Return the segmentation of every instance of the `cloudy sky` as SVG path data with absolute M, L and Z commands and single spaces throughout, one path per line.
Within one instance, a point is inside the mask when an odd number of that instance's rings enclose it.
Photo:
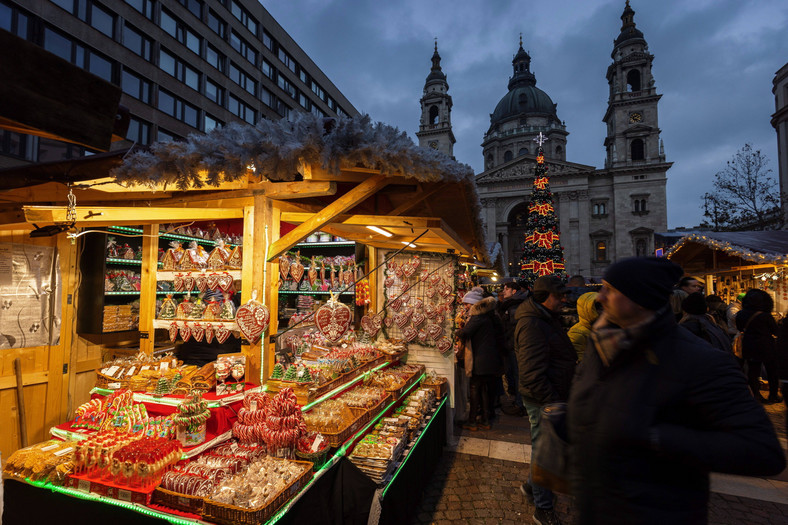
M 611 61 L 612 41 L 619 34 L 624 0 L 553 0 L 550 4 L 519 0 L 394 0 L 262 0 L 265 7 L 361 112 L 406 132 L 414 141 L 420 118 L 419 100 L 428 74 L 435 36 L 453 100 L 452 123 L 456 140 L 454 156 L 478 173 L 483 170 L 481 143 L 491 113 L 506 90 L 521 31 L 539 87 L 551 97 L 570 134 L 566 150 L 569 161 L 601 167 L 604 161 L 605 128 L 602 118 L 607 106 L 608 88 L 605 73 Z M 710 190 L 714 175 L 748 141 L 767 156 L 777 179 L 777 140 L 769 119 L 775 110 L 771 84 L 776 71 L 788 61 L 788 3 L 784 0 L 631 0 L 636 22 L 654 55 L 653 72 L 660 95 L 659 119 L 667 160 L 675 163 L 668 173 L 668 227 L 695 226 L 702 220 L 701 195 Z

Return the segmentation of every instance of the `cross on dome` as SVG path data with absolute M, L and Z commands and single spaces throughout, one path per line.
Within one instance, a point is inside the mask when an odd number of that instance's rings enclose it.
M 550 140 L 540 132 L 538 136 L 532 140 L 535 142 L 541 147 L 545 141 Z

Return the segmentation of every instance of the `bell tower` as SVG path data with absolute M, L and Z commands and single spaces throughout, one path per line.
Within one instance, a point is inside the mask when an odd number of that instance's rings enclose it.
M 452 131 L 450 118 L 452 103 L 451 97 L 448 93 L 448 84 L 440 64 L 441 58 L 438 51 L 436 38 L 431 70 L 426 79 L 422 97 L 420 101 L 422 111 L 419 130 L 416 134 L 419 140 L 419 147 L 430 148 L 440 151 L 453 158 L 453 146 L 456 141 Z
M 609 85 L 609 96 L 608 107 L 603 119 L 607 128 L 607 135 L 605 141 L 606 155 L 605 168 L 640 166 L 665 162 L 664 148 L 659 136 L 658 117 L 658 103 L 661 97 L 656 91 L 652 70 L 653 55 L 649 53 L 648 46 L 641 31 L 637 29 L 634 20 L 635 11 L 630 7 L 629 0 L 626 0 L 625 8 L 621 16 L 622 24 L 620 35 L 614 40 L 614 46 L 611 56 L 613 60 L 607 71 L 607 78 Z

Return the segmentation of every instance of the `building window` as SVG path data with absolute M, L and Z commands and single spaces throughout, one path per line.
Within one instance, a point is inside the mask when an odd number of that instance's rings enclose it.
M 227 30 L 227 23 L 217 15 L 214 11 L 209 9 L 208 14 L 207 20 L 207 24 L 211 30 L 213 30 L 222 40 L 226 40 Z
M 83 147 L 51 139 L 43 138 L 39 138 L 38 143 L 38 147 L 37 158 L 38 162 L 44 162 L 57 161 L 78 158 L 94 152 Z
M 637 239 L 635 245 L 635 255 L 639 257 L 646 256 L 647 254 L 647 242 L 643 239 Z
M 513 156 L 512 152 L 510 150 L 506 150 L 504 154 L 504 162 L 507 162 L 512 160 Z
M 273 40 L 269 34 L 265 31 L 263 31 L 261 37 L 262 42 L 265 47 L 272 51 L 273 51 L 274 46 L 272 45 L 274 44 Z
M 296 98 L 296 90 L 294 86 L 283 76 L 279 74 L 277 82 L 278 86 L 284 91 L 292 98 Z
M 192 31 L 181 21 L 162 8 L 160 18 L 160 27 L 169 34 L 196 54 L 200 55 L 201 38 L 197 34 Z
M 326 115 L 321 109 L 314 104 L 312 104 L 311 111 L 311 113 L 317 117 L 325 117 Z
M 212 46 L 208 43 L 206 46 L 206 61 L 219 71 L 225 74 L 226 70 L 226 57 Z
M 274 108 L 276 107 L 275 96 L 268 90 L 264 87 L 261 87 L 260 94 L 259 98 L 262 103 L 269 107 Z
M 73 63 L 72 53 L 73 49 L 73 45 L 70 39 L 60 34 L 49 28 L 44 28 L 44 40 L 43 45 L 44 49 L 68 61 Z
M 308 109 L 310 108 L 309 104 L 309 100 L 307 98 L 303 93 L 299 93 L 298 97 L 299 103 L 304 109 Z
M 562 146 L 558 145 L 560 146 L 556 146 L 555 151 L 555 153 L 557 157 L 561 157 L 563 152 Z
M 645 160 L 644 148 L 644 144 L 642 139 L 633 139 L 630 146 L 631 156 L 632 161 Z
M 159 55 L 159 67 L 163 70 L 194 90 L 199 91 L 200 87 L 200 73 L 195 69 L 185 64 L 185 62 L 171 54 L 162 48 Z
M 196 17 L 201 20 L 202 18 L 202 10 L 203 6 L 201 0 L 179 0 L 180 3 L 185 7 Z
M 231 94 L 228 98 L 228 109 L 234 114 L 248 123 L 254 125 L 256 121 L 256 113 L 253 108 L 238 98 Z
M 253 35 L 257 36 L 258 27 L 258 23 L 237 1 L 231 1 L 230 12 L 243 24 L 244 24 Z
M 485 168 L 488 169 L 492 168 L 494 160 L 492 154 L 488 154 L 486 158 L 486 164 Z
M 518 157 L 520 156 L 527 155 L 529 152 L 527 148 L 521 148 L 518 152 Z
M 606 241 L 597 241 L 595 245 L 595 252 L 594 256 L 596 262 L 603 262 L 607 261 L 607 248 Z
M 126 136 L 127 139 L 142 145 L 146 145 L 150 143 L 151 124 L 131 116 L 128 129 Z
M 221 128 L 224 124 L 219 120 L 207 114 L 204 115 L 203 130 L 206 134 L 216 128 Z
M 172 94 L 160 88 L 158 102 L 158 109 L 163 112 L 193 127 L 198 128 L 199 122 L 198 118 L 199 112 L 197 108 Z
M 436 105 L 432 105 L 429 109 L 429 125 L 437 125 L 439 121 L 439 107 Z
M 177 135 L 161 128 L 157 129 L 157 142 L 163 142 L 176 141 L 181 138 Z
M 641 91 L 641 78 L 640 71 L 636 69 L 631 69 L 627 74 L 626 79 L 628 90 L 632 92 Z
M 603 217 L 607 216 L 606 203 L 604 202 L 593 203 L 592 210 L 592 215 L 595 217 Z
M 153 20 L 154 14 L 154 0 L 125 0 L 127 4 L 128 4 L 141 13 L 148 19 Z
M 255 49 L 250 45 L 234 31 L 231 31 L 230 38 L 230 43 L 232 47 L 248 60 L 251 64 L 256 65 L 257 53 Z
M 225 90 L 220 86 L 211 80 L 206 78 L 205 87 L 205 97 L 221 106 L 224 106 Z
M 115 16 L 111 13 L 96 4 L 90 4 L 89 8 L 90 18 L 89 22 L 92 27 L 110 38 L 114 38 Z
M 264 75 L 270 79 L 274 80 L 276 75 L 276 71 L 273 65 L 266 60 L 262 58 L 260 68 Z
M 296 73 L 297 66 L 295 61 L 290 57 L 284 49 L 280 48 L 278 51 L 278 57 L 282 63 L 286 65 L 293 73 Z
M 124 69 L 121 75 L 121 87 L 123 92 L 149 105 L 151 101 L 151 83 L 128 70 Z
M 152 57 L 152 50 L 153 42 L 132 26 L 126 23 L 123 28 L 122 42 L 124 46 L 134 52 L 148 61 L 151 61 Z
M 230 78 L 249 93 L 253 95 L 256 95 L 257 82 L 248 75 L 235 64 L 231 62 L 230 65 Z
M 648 211 L 646 207 L 646 199 L 635 199 L 633 202 L 633 211 L 636 213 L 643 213 Z
M 311 88 L 314 94 L 315 93 L 321 100 L 325 100 L 326 96 L 326 95 L 323 89 L 313 80 L 311 83 Z
M 290 117 L 291 109 L 286 103 L 281 100 L 277 98 L 276 102 L 276 106 L 275 110 L 281 117 L 288 118 Z

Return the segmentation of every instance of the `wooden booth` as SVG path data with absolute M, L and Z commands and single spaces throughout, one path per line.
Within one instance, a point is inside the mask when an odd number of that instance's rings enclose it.
M 788 231 L 777 230 L 771 231 L 715 232 L 694 233 L 681 238 L 667 253 L 667 257 L 681 265 L 687 275 L 696 276 L 706 283 L 705 294 L 717 294 L 728 304 L 738 295 L 752 288 L 764 289 L 771 294 L 775 303 L 775 311 L 783 315 L 788 311 L 788 273 L 785 268 L 788 263 Z
M 18 338 L 8 338 L 0 378 L 1 424 L 9 430 L 0 439 L 3 458 L 23 446 L 49 438 L 50 428 L 73 417 L 75 409 L 90 398 L 103 363 L 116 356 L 141 351 L 149 355 L 165 351 L 200 327 L 198 322 L 162 316 L 164 297 L 184 292 L 183 280 L 208 280 L 210 271 L 172 263 L 168 245 L 188 242 L 198 225 L 205 254 L 221 247 L 234 255 L 239 265 L 218 267 L 240 294 L 240 305 L 263 305 L 271 319 L 263 333 L 246 334 L 248 319 L 214 318 L 215 327 L 240 335 L 248 382 L 276 389 L 276 352 L 288 348 L 287 336 L 295 334 L 290 296 L 312 296 L 318 302 L 342 301 L 343 292 L 352 295 L 361 281 L 368 281 L 368 301 L 351 300 L 352 326 L 364 339 L 391 338 L 408 346 L 408 363 L 454 381 L 454 307 L 463 294 L 463 265 L 490 266 L 480 219 L 481 208 L 471 168 L 433 151 L 419 148 L 395 129 L 370 123 L 368 118 L 335 120 L 304 115 L 291 122 L 261 122 L 255 127 L 231 125 L 181 143 L 166 143 L 113 160 L 116 169 L 74 182 L 65 176 L 48 183 L 5 191 L 0 230 L 0 249 L 9 253 L 8 274 L 0 280 L 7 287 L 35 289 L 37 313 L 31 330 L 45 332 L 31 347 Z M 337 288 L 319 289 L 305 282 L 315 250 L 348 248 L 355 272 Z M 126 261 L 133 269 L 121 284 L 109 284 L 108 274 L 126 275 L 114 267 Z M 214 241 L 207 229 L 231 229 L 236 237 Z M 125 294 L 135 297 L 131 309 L 107 299 Z M 440 418 L 450 422 L 451 391 Z M 18 356 L 22 372 L 15 378 L 12 365 Z M 298 275 L 281 266 L 302 263 Z M 4 331 L 5 304 L 0 315 L 0 336 Z M 17 414 L 25 407 L 25 424 L 20 426 Z M 182 280 L 180 290 L 162 285 Z M 134 312 L 132 325 L 123 324 L 129 312 Z M 26 441 L 17 429 L 26 429 Z

